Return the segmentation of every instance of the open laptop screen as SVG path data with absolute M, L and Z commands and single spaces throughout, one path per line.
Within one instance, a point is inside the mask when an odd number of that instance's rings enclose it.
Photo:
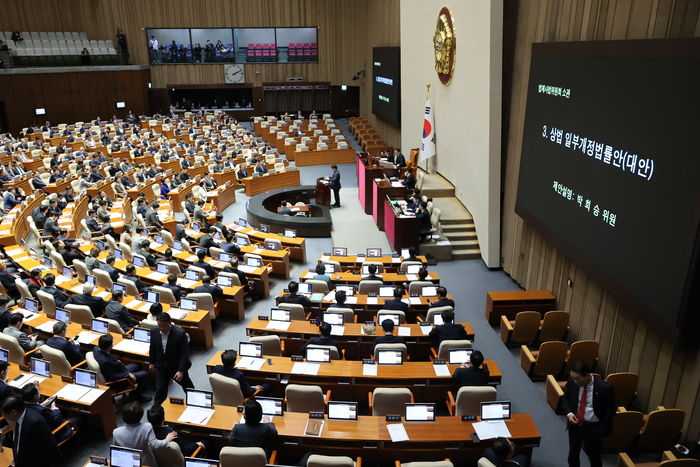
M 324 264 L 324 270 L 325 274 L 332 274 L 336 272 L 336 265 L 334 264 Z
M 351 402 L 329 401 L 328 404 L 328 420 L 357 420 L 357 410 L 358 402 Z
M 263 414 L 273 416 L 279 416 L 283 415 L 283 399 L 279 398 L 261 397 L 255 397 L 255 399 L 261 406 L 263 410 Z
M 344 314 L 340 313 L 331 313 L 325 312 L 327 313 L 323 313 L 323 321 L 333 325 L 341 326 L 344 325 Z
M 313 290 L 312 284 L 304 282 L 305 283 L 299 283 L 298 286 L 298 293 L 304 295 L 311 295 L 312 293 L 312 288 Z
M 113 467 L 142 467 L 142 451 L 140 450 L 122 447 L 112 445 L 110 448 L 110 465 Z
M 266 224 L 260 224 L 259 229 L 261 232 L 265 233 L 269 233 L 270 229 L 270 226 Z
M 381 326 L 384 320 L 391 320 L 393 321 L 395 326 L 399 326 L 400 324 L 400 316 L 399 314 L 391 313 L 382 313 L 378 315 L 377 320 L 377 324 Z
M 102 320 L 96 319 L 92 319 L 92 323 L 91 330 L 94 332 L 101 334 L 108 334 L 109 325 L 108 322 Z
M 393 350 L 385 349 L 377 351 L 377 358 L 378 364 L 383 365 L 402 365 L 402 350 Z
M 161 262 L 157 264 L 157 272 L 161 273 L 162 274 L 169 274 L 169 266 L 166 264 Z
M 288 238 L 296 238 L 297 234 L 297 231 L 293 229 L 285 229 L 285 231 L 284 236 Z
M 270 319 L 274 321 L 280 321 L 287 322 L 291 321 L 291 310 L 286 309 L 272 308 L 270 314 Z
M 405 403 L 405 418 L 406 422 L 430 422 L 435 421 L 435 404 L 417 403 Z
M 228 276 L 220 275 L 218 276 L 217 277 L 217 285 L 221 286 L 222 287 L 231 287 L 232 285 L 232 278 Z
M 182 298 L 181 301 L 181 308 L 187 311 L 196 311 L 197 309 L 197 299 Z
M 96 378 L 96 374 L 94 371 L 79 369 L 74 369 L 75 382 L 76 384 L 87 387 L 96 388 L 97 386 Z
M 143 328 L 135 327 L 134 329 L 133 327 L 133 332 L 134 340 L 141 342 L 150 342 L 150 330 Z
M 56 315 L 55 313 L 56 320 L 63 322 L 67 324 L 70 324 L 70 311 L 66 310 L 62 308 L 56 308 Z
M 262 358 L 263 353 L 262 344 L 260 343 L 248 343 L 240 342 L 239 345 L 239 356 L 244 357 L 249 357 Z
M 262 262 L 260 258 L 252 257 L 248 257 L 247 260 L 246 265 L 249 267 L 258 268 L 262 267 Z
M 348 285 L 337 285 L 335 289 L 336 293 L 340 291 L 345 291 L 346 295 L 346 297 L 353 296 L 355 292 L 355 290 L 354 286 Z
M 211 409 L 213 406 L 213 391 L 208 391 L 192 389 L 186 389 L 186 402 L 187 406 L 193 406 Z
M 31 369 L 31 373 L 42 376 L 47 378 L 51 378 L 50 367 L 50 362 L 46 360 L 43 360 L 35 358 L 31 358 L 30 360 Z
M 145 301 L 152 304 L 159 303 L 160 295 L 160 293 L 156 292 L 149 291 L 145 292 Z
M 9 355 L 9 351 L 5 349 L 0 348 L 0 361 L 8 362 Z
M 423 286 L 422 289 L 421 295 L 424 297 L 436 297 L 437 295 L 437 291 L 436 293 L 437 286 Z
M 492 402 L 481 402 L 481 420 L 511 420 L 511 401 L 494 401 Z
M 24 302 L 24 309 L 31 312 L 36 312 L 38 308 L 37 300 L 33 299 L 25 299 Z
M 380 257 L 382 256 L 382 252 L 381 248 L 367 248 L 366 252 L 366 256 L 369 257 Z
M 472 349 L 449 349 L 449 364 L 457 364 L 468 363 L 470 360 L 472 352 Z
M 379 289 L 379 297 L 387 298 L 392 297 L 393 299 L 395 287 L 393 286 L 380 286 Z
M 334 247 L 332 251 L 333 256 L 347 257 L 347 248 L 345 247 Z
M 330 349 L 324 348 L 311 348 L 307 347 L 306 352 L 306 358 L 307 362 L 320 363 L 330 363 L 331 360 L 330 355 Z
M 122 284 L 114 283 L 112 288 L 112 292 L 121 291 L 125 296 L 126 292 L 126 286 Z
M 219 461 L 217 460 L 206 459 L 198 458 L 194 458 L 186 457 L 184 467 L 219 467 Z
M 139 256 L 134 256 L 133 258 L 133 262 L 135 266 L 139 267 L 143 267 L 144 265 L 144 259 Z
M 187 280 L 196 281 L 200 281 L 199 272 L 200 271 L 190 270 L 189 269 L 185 271 L 185 277 Z
M 227 253 L 220 253 L 219 257 L 219 261 L 222 262 L 230 262 L 232 258 L 232 255 Z
M 418 273 L 422 267 L 422 265 L 418 264 L 411 264 L 407 265 L 407 274 L 418 274 Z

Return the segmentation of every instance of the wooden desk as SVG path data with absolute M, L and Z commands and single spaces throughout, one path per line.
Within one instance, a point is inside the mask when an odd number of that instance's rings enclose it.
M 151 203 L 157 198 L 152 188 L 156 184 L 160 185 L 160 179 L 154 179 L 144 183 L 140 183 L 128 190 L 126 197 L 132 201 L 138 199 L 139 192 L 144 192 L 147 203 Z
M 373 165 L 374 158 L 368 158 L 368 153 L 356 154 L 356 171 L 358 179 L 358 196 L 366 214 L 372 214 L 374 203 L 373 189 L 374 179 L 382 179 L 385 173 L 389 177 L 396 177 L 399 173 L 399 169 L 388 169 L 378 165 Z
M 414 216 L 406 215 L 387 198 L 384 201 L 384 229 L 393 248 L 397 251 L 413 246 L 418 248 L 420 233 L 420 227 L 418 219 Z
M 305 238 L 301 237 L 291 238 L 282 236 L 281 234 L 273 233 L 265 233 L 250 227 L 240 227 L 237 223 L 226 224 L 227 228 L 236 232 L 245 233 L 254 242 L 256 242 L 263 246 L 266 239 L 277 239 L 281 241 L 284 248 L 289 250 L 289 257 L 306 264 L 306 251 Z M 270 251 L 266 250 L 263 253 Z M 265 258 L 264 253 L 262 258 Z
M 237 178 L 235 174 L 235 170 L 231 170 L 224 172 L 214 172 L 212 175 L 218 186 L 222 186 L 226 183 L 230 181 L 232 185 L 237 184 Z
M 346 149 L 335 149 L 304 151 L 295 151 L 294 155 L 295 159 L 295 165 L 298 167 L 320 165 L 343 164 L 350 164 L 354 162 L 355 152 L 351 147 Z
M 384 214 L 385 200 L 388 195 L 391 198 L 400 198 L 404 199 L 407 195 L 407 189 L 405 186 L 395 187 L 385 180 L 378 182 L 373 179 L 373 210 L 372 214 L 375 222 L 380 231 L 385 231 Z
M 235 191 L 237 184 L 233 183 L 227 187 L 219 189 L 214 191 L 210 192 L 210 196 L 208 196 L 208 201 L 213 204 L 216 208 L 218 214 L 221 214 L 227 207 L 236 202 Z
M 19 244 L 21 240 L 26 239 L 30 232 L 30 228 L 26 219 L 36 207 L 40 206 L 45 197 L 43 195 L 39 196 L 31 194 L 25 202 L 25 206 L 19 205 L 15 206 L 2 220 L 0 227 L 0 245 L 9 246 Z
M 88 424 L 95 427 L 102 429 L 105 441 L 111 439 L 113 430 L 117 427 L 115 414 L 111 396 L 112 390 L 105 386 L 98 386 L 98 388 L 105 391 L 95 401 L 90 404 L 77 401 L 72 401 L 60 398 L 57 399 L 57 406 L 70 412 L 74 412 L 84 415 L 88 415 Z M 60 376 L 53 375 L 50 379 L 42 381 L 39 386 L 41 395 L 47 397 L 52 396 L 68 384 L 63 382 Z M 11 381 L 22 373 L 17 365 L 13 364 L 9 364 L 8 369 L 8 376 Z M 5 447 L 3 451 L 9 451 L 12 455 L 12 448 Z
M 267 335 L 271 334 L 278 335 L 285 343 L 285 352 L 286 356 L 297 355 L 302 355 L 301 348 L 307 342 L 310 337 L 318 336 L 318 326 L 308 321 L 295 320 L 291 322 L 290 327 L 284 331 L 275 330 L 266 328 L 270 321 L 253 319 L 246 328 L 247 336 Z M 370 350 L 375 338 L 385 335 L 380 325 L 376 327 L 377 335 L 367 335 L 362 333 L 362 328 L 365 322 L 358 319 L 358 323 L 345 323 L 344 335 L 340 336 L 334 336 L 345 353 L 346 360 L 357 360 L 370 357 Z M 430 346 L 435 345 L 436 341 L 422 333 L 420 324 L 404 324 L 399 327 L 410 329 L 410 336 L 404 336 L 409 354 L 412 361 L 428 361 L 430 354 Z M 463 325 L 467 333 L 467 338 L 473 342 L 475 338 L 474 330 L 469 323 L 457 323 Z M 394 335 L 398 335 L 399 331 L 395 329 Z
M 245 187 L 247 196 L 251 197 L 264 192 L 283 187 L 291 187 L 300 185 L 300 174 L 298 170 L 293 170 L 291 171 L 277 172 L 273 174 L 267 174 L 260 177 L 251 178 L 253 177 L 241 179 Z
M 318 261 L 321 262 L 330 260 L 339 262 L 342 268 L 346 270 L 356 271 L 360 271 L 362 266 L 365 261 L 376 262 L 382 263 L 385 271 L 388 272 L 397 272 L 399 269 L 403 260 L 402 258 L 391 255 L 384 255 L 380 257 L 360 257 L 356 255 L 338 256 L 325 254 L 320 257 Z M 426 266 L 427 262 L 426 257 L 421 255 L 416 257 Z
M 330 183 L 324 179 L 326 177 L 319 177 L 317 181 L 315 188 L 315 200 L 317 205 L 326 206 L 330 206 L 331 202 L 331 194 Z
M 46 191 L 51 194 L 54 193 L 60 193 L 65 190 L 70 186 L 73 180 L 77 179 L 77 174 L 67 174 L 67 178 L 59 182 L 60 183 L 47 184 L 45 188 Z
M 532 291 L 517 291 L 495 292 L 488 292 L 485 319 L 492 325 L 499 325 L 501 320 L 501 316 L 505 316 L 510 320 L 514 320 L 518 312 L 523 311 L 539 311 L 543 316 L 546 311 L 551 311 L 556 309 L 556 297 L 550 292 L 546 290 L 536 290 Z
M 303 435 L 309 416 L 305 413 L 285 412 L 284 416 L 272 418 L 279 436 L 266 443 L 270 448 L 277 449 L 283 464 L 291 465 L 308 452 L 326 455 L 343 455 L 355 458 L 361 455 L 363 465 L 394 466 L 396 459 L 406 463 L 420 456 L 420 460 L 444 460 L 447 456 L 455 464 L 475 463 L 483 454 L 484 444 L 473 444 L 470 434 L 475 432 L 471 422 L 462 422 L 460 417 L 436 417 L 436 422 L 424 423 L 403 423 L 410 441 L 393 444 L 389 435 L 385 418 L 377 416 L 359 416 L 357 421 L 338 421 L 325 419 L 320 438 Z M 165 422 L 172 427 L 188 427 L 183 431 L 193 436 L 212 436 L 211 442 L 224 444 L 233 423 L 240 420 L 241 416 L 236 407 L 215 406 L 215 413 L 205 426 L 186 423 L 177 421 L 187 406 L 171 404 L 167 399 L 163 404 L 165 412 Z M 517 451 L 530 455 L 533 447 L 539 446 L 541 436 L 530 414 L 514 414 L 511 420 L 506 422 Z
M 186 185 L 180 185 L 175 189 L 170 191 L 168 196 L 172 202 L 173 206 L 173 211 L 178 212 L 182 212 L 182 202 L 184 202 L 187 194 L 192 194 L 193 187 L 198 185 L 191 178 Z M 196 199 L 192 202 L 196 204 Z
M 362 279 L 362 275 L 349 272 L 345 272 L 341 273 L 335 273 L 331 275 L 332 284 L 350 284 L 357 285 Z M 407 281 L 406 275 L 394 273 L 386 273 L 381 274 L 384 285 L 400 285 Z M 429 271 L 429 280 L 435 284 L 439 284 L 439 275 L 434 271 Z M 300 276 L 300 280 L 312 279 L 315 272 L 306 271 L 303 275 Z
M 335 360 L 328 364 L 321 364 L 317 375 L 292 374 L 293 363 L 290 357 L 271 357 L 272 365 L 265 363 L 259 371 L 241 369 L 248 381 L 252 385 L 273 381 L 279 382 L 282 377 L 289 377 L 289 384 L 313 384 L 321 386 L 324 392 L 331 388 L 334 400 L 365 401 L 368 393 L 379 387 L 407 387 L 411 389 L 417 402 L 429 402 L 444 403 L 446 396 L 446 391 L 456 388 L 451 376 L 436 376 L 432 363 L 427 361 L 421 362 L 408 361 L 401 365 L 378 365 L 377 376 L 363 376 L 363 361 Z M 497 385 L 501 383 L 502 375 L 494 360 L 486 360 L 490 373 L 490 385 Z M 218 351 L 207 363 L 207 372 L 211 373 L 215 366 L 221 364 L 221 355 L 224 351 Z M 284 397 L 285 384 L 275 384 L 273 390 L 275 397 Z M 460 365 L 449 365 L 451 375 Z
M 29 195 L 33 193 L 33 191 L 30 186 L 29 181 L 34 176 L 27 174 L 22 178 L 15 182 L 13 179 L 13 181 L 4 183 L 3 186 L 5 191 L 13 187 L 17 188 L 17 192 L 19 192 L 20 188 L 25 195 Z

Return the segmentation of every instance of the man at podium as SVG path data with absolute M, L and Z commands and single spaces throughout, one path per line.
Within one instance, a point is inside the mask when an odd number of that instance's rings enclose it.
M 332 164 L 331 167 L 333 171 L 332 176 L 325 178 L 330 181 L 330 186 L 334 193 L 335 203 L 330 206 L 333 207 L 340 207 L 339 191 L 341 187 L 340 180 L 341 177 L 336 164 Z

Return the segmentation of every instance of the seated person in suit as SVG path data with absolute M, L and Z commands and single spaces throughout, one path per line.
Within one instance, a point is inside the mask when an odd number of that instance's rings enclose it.
M 8 295 L 2 294 L 0 297 L 0 332 L 5 329 L 8 325 L 9 319 L 12 314 L 12 312 L 7 309 L 8 304 L 11 299 Z
M 367 280 L 379 281 L 383 283 L 382 277 L 376 275 L 377 269 L 377 265 L 375 264 L 369 264 L 368 269 L 369 275 L 366 276 L 362 278 L 361 282 Z
M 407 213 L 415 213 L 421 202 L 421 198 L 419 196 L 415 195 L 414 195 L 408 203 L 407 202 L 406 209 Z M 411 261 L 415 261 L 418 259 L 406 259 Z M 414 254 L 415 252 L 415 247 L 411 247 L 414 248 Z
M 155 262 L 156 266 L 157 265 L 164 262 L 171 263 L 178 265 L 180 272 L 184 273 L 184 269 L 182 265 L 181 266 L 177 260 L 173 258 L 173 251 L 171 248 L 167 248 L 163 253 L 164 256 L 162 258 L 158 258 Z
M 418 274 L 415 274 L 419 277 L 416 280 L 423 282 L 424 281 L 428 281 L 428 267 L 424 266 L 418 270 Z M 410 282 L 404 282 L 403 285 L 404 289 L 408 289 L 411 282 L 414 282 L 412 281 Z
M 147 412 L 147 416 L 148 422 L 152 425 L 154 434 L 158 440 L 162 440 L 166 439 L 168 435 L 175 431 L 169 426 L 164 424 L 165 412 L 161 405 L 153 405 Z M 184 441 L 181 436 L 178 435 L 173 441 L 177 443 L 183 456 L 190 457 L 200 445 L 206 450 L 209 448 L 209 440 L 203 440 L 196 442 L 192 442 Z
M 298 294 L 298 283 L 294 281 L 291 281 L 288 286 L 289 294 L 284 294 L 279 303 L 291 303 L 300 304 L 305 307 L 310 307 L 312 306 L 311 302 L 309 298 L 303 295 Z
M 344 302 L 346 302 L 346 292 L 343 290 L 336 292 L 335 297 L 336 303 L 332 306 L 335 308 L 342 308 L 351 309 L 352 307 Z
M 199 247 L 205 249 L 206 254 L 209 254 L 209 248 L 213 247 L 220 248 L 220 244 L 216 242 L 213 238 L 211 234 L 211 229 L 207 224 L 200 230 L 203 234 L 199 239 Z M 215 275 L 211 275 L 212 277 Z
M 0 406 L 7 397 L 14 395 L 14 391 L 12 387 L 8 385 L 9 379 L 7 375 L 8 371 L 8 362 L 0 361 Z
M 429 233 L 432 228 L 430 212 L 427 209 L 427 203 L 423 201 L 418 207 L 416 211 L 416 217 L 419 221 L 420 242 L 421 241 L 425 240 Z
M 22 397 L 13 395 L 5 399 L 0 409 L 0 413 L 13 427 L 20 426 L 18 433 L 14 433 L 14 445 L 12 449 L 14 456 L 11 465 L 18 467 L 38 466 L 47 467 L 53 467 L 57 465 L 56 460 L 60 458 L 61 454 L 55 439 L 52 435 L 49 426 L 42 416 L 33 410 L 27 409 Z
M 239 265 L 239 261 L 237 257 L 233 256 L 230 262 L 229 266 L 224 267 L 223 272 L 235 274 L 238 276 L 240 283 L 246 293 L 251 292 L 255 292 L 257 284 L 256 281 L 250 282 L 244 272 L 238 269 Z
M 93 349 L 93 354 L 95 359 L 99 365 L 106 382 L 113 382 L 127 378 L 138 385 L 134 391 L 136 397 L 136 401 L 143 403 L 151 402 L 152 398 L 144 396 L 148 383 L 148 372 L 140 370 L 141 366 L 139 363 L 131 363 L 127 365 L 123 364 L 110 353 L 113 346 L 113 338 L 111 334 L 101 335 L 98 341 L 98 346 Z
M 437 339 L 439 344 L 444 340 L 467 340 L 467 334 L 463 325 L 453 323 L 454 317 L 454 313 L 449 310 L 444 310 L 441 314 L 444 324 L 435 327 L 429 332 L 429 337 Z
M 99 317 L 103 315 L 107 304 L 103 298 L 91 295 L 94 291 L 94 285 L 90 283 L 84 283 L 82 294 L 73 294 L 68 300 L 67 304 L 82 305 L 90 307 L 94 317 Z
M 484 457 L 497 467 L 529 467 L 529 460 L 526 455 L 522 454 L 515 455 L 515 446 L 510 440 L 502 437 L 497 437 L 493 442 L 492 448 L 487 448 L 484 452 Z
M 53 431 L 66 421 L 70 421 L 80 426 L 84 420 L 81 416 L 66 418 L 64 419 L 60 409 L 57 408 L 54 400 L 49 407 L 46 403 L 39 403 L 41 395 L 38 388 L 38 384 L 27 384 L 22 388 L 21 393 L 27 409 L 32 410 L 42 416 L 47 423 L 51 431 Z M 58 444 L 59 443 L 69 438 L 72 434 L 71 426 L 67 425 L 53 436 Z
M 215 301 L 223 296 L 223 292 L 222 288 L 215 284 L 211 284 L 211 276 L 206 275 L 201 278 L 202 285 L 194 288 L 194 293 L 205 293 L 210 294 L 213 300 Z
M 259 447 L 265 449 L 268 460 L 271 453 L 269 449 L 265 448 L 265 443 L 268 438 L 277 436 L 277 431 L 274 424 L 270 423 L 270 419 L 268 415 L 263 416 L 261 405 L 254 399 L 250 399 L 246 402 L 244 411 L 245 423 L 241 424 L 238 420 L 234 422 L 228 438 L 228 443 L 240 447 Z
M 129 264 L 126 268 L 127 275 L 123 276 L 123 278 L 129 280 L 133 281 L 140 295 L 146 291 L 151 289 L 143 285 L 143 284 L 140 280 L 136 275 L 136 268 L 133 264 Z
M 244 398 L 250 398 L 255 394 L 256 390 L 260 390 L 264 394 L 269 395 L 272 390 L 272 383 L 265 383 L 262 385 L 251 386 L 247 381 L 244 374 L 239 370 L 235 368 L 237 353 L 235 350 L 229 349 L 223 352 L 221 357 L 222 365 L 216 365 L 212 371 L 214 373 L 237 380 Z
M 293 212 L 289 207 L 287 201 L 282 200 L 281 204 L 281 208 L 278 212 L 279 215 L 285 215 L 294 216 Z
M 30 277 L 28 280 L 27 285 L 30 293 L 35 299 L 37 296 L 36 292 L 42 288 L 45 284 L 42 278 L 42 269 L 36 268 L 30 271 Z
M 430 308 L 436 307 L 451 306 L 454 311 L 455 306 L 455 302 L 451 299 L 447 298 L 447 292 L 446 287 L 440 286 L 436 290 L 438 300 L 432 302 L 428 299 L 429 307 Z
M 393 334 L 395 326 L 394 321 L 390 319 L 384 319 L 381 324 L 381 326 L 384 332 L 384 336 L 380 336 L 376 337 L 371 347 L 370 352 L 370 356 L 374 356 L 374 351 L 377 344 L 392 344 L 396 343 L 405 344 L 405 339 L 401 336 L 394 336 Z
M 330 337 L 331 333 L 332 325 L 324 321 L 319 327 L 319 336 L 310 337 L 306 344 L 302 345 L 301 351 L 303 355 L 306 355 L 306 350 L 309 345 L 315 345 L 332 346 L 336 347 L 339 355 L 342 359 L 342 353 L 337 340 Z
M 69 298 L 67 295 L 60 291 L 55 287 L 55 274 L 49 273 L 44 277 L 44 281 L 45 285 L 40 290 L 49 294 L 53 296 L 55 303 L 57 307 L 64 307 L 67 302 L 68 302 Z
M 119 275 L 118 270 L 114 267 L 116 260 L 116 258 L 112 253 L 105 258 L 105 262 L 100 264 L 99 268 L 104 271 L 108 273 L 113 282 L 117 282 Z M 83 293 L 85 290 L 83 288 Z
M 401 152 L 400 148 L 396 148 L 395 150 L 394 148 L 394 160 L 395 168 L 399 168 L 406 167 L 406 162 L 405 157 Z
M 408 249 L 409 257 L 402 260 L 402 262 L 407 261 L 422 261 L 416 257 L 416 247 L 411 245 Z
M 386 300 L 384 304 L 383 308 L 389 310 L 400 310 L 407 314 L 409 310 L 409 305 L 401 300 L 405 292 L 403 287 L 400 286 L 395 288 L 393 293 L 394 297 L 392 300 Z
M 175 302 L 179 302 L 182 297 L 182 290 L 177 285 L 177 276 L 174 274 L 170 274 L 168 277 L 168 283 L 161 286 L 171 290 L 172 290 L 175 297 Z
M 137 402 L 129 402 L 122 410 L 122 415 L 125 425 L 117 428 L 113 430 L 113 439 L 115 445 L 141 450 L 143 465 L 157 466 L 152 449 L 160 449 L 168 447 L 170 442 L 178 438 L 178 433 L 174 431 L 169 432 L 162 440 L 157 439 L 152 425 L 148 422 L 145 423 L 141 422 L 144 412 L 143 407 Z
M 208 263 L 204 261 L 206 257 L 206 250 L 200 250 L 197 254 L 198 260 L 192 263 L 192 266 L 203 269 L 209 277 L 216 277 L 216 273 L 212 266 Z
M 63 352 L 71 367 L 76 365 L 85 360 L 84 356 L 80 350 L 80 346 L 77 335 L 71 339 L 67 339 L 66 335 L 68 326 L 65 322 L 58 321 L 53 326 L 53 336 L 46 341 L 46 345 L 55 349 Z
M 456 369 L 451 378 L 461 387 L 468 386 L 484 386 L 488 384 L 490 375 L 488 368 L 486 366 L 482 366 L 484 361 L 484 356 L 480 351 L 474 350 L 471 355 L 469 363 L 462 363 L 460 368 Z M 453 394 L 456 395 L 457 391 L 453 391 Z
M 29 336 L 21 330 L 23 323 L 24 316 L 20 313 L 14 311 L 8 320 L 8 326 L 3 330 L 3 334 L 11 336 L 16 338 L 19 344 L 25 352 L 32 350 L 44 344 L 44 340 L 37 340 L 36 334 Z
M 325 273 L 325 265 L 319 261 L 315 268 L 316 275 L 312 276 L 312 280 L 318 280 L 325 281 L 328 285 L 329 291 L 332 287 L 331 277 Z
M 147 267 L 155 267 L 156 263 L 156 259 L 154 255 L 150 253 L 150 245 L 151 241 L 148 239 L 144 239 L 141 243 L 141 249 L 133 252 L 142 255 L 146 259 Z
M 105 317 L 117 321 L 124 332 L 128 332 L 135 326 L 139 324 L 139 321 L 129 315 L 129 311 L 123 304 L 124 296 L 121 290 L 113 291 L 111 300 L 107 305 L 105 311 Z
M 413 174 L 413 170 L 412 166 L 407 168 L 407 173 L 406 178 L 401 182 L 405 187 L 406 185 L 407 189 L 412 190 L 415 188 L 416 180 L 415 176 Z

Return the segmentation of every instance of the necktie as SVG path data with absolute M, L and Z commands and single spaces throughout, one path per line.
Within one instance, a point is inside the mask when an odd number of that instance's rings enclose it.
M 578 424 L 579 426 L 583 424 L 585 411 L 587 403 L 587 386 L 584 386 L 583 389 L 579 408 L 576 416 L 578 420 Z
M 16 458 L 19 450 L 20 436 L 21 432 L 20 430 L 21 426 L 19 422 L 19 420 L 16 424 L 16 432 L 17 436 L 14 445 L 14 457 Z

